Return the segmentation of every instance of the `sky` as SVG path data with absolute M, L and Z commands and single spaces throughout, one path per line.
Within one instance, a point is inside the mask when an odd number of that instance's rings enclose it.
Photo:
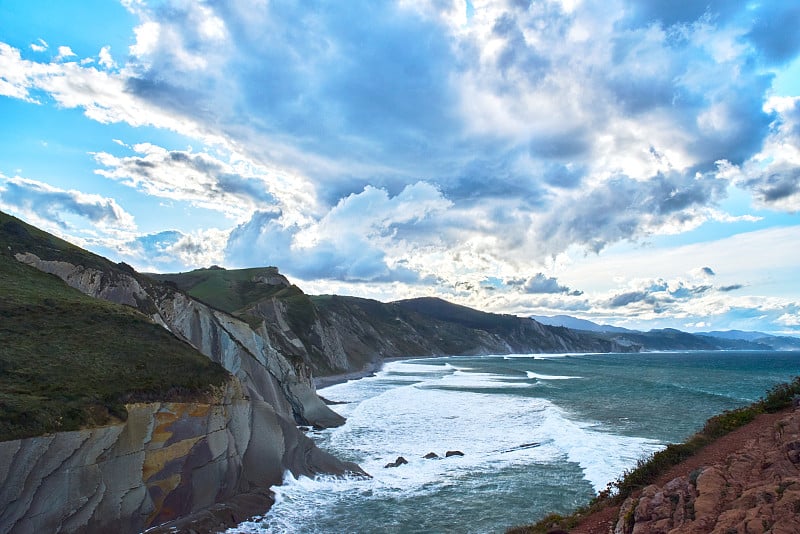
M 800 3 L 781 0 L 495 0 L 365 0 L 296 2 L 280 0 L 84 0 L 3 0 L 0 4 L 0 209 L 100 254 L 143 271 L 175 272 L 216 265 L 232 268 L 274 265 L 307 293 L 355 295 L 385 301 L 432 295 L 486 311 L 524 315 L 568 315 L 631 328 L 677 328 L 689 331 L 740 329 L 800 336 Z

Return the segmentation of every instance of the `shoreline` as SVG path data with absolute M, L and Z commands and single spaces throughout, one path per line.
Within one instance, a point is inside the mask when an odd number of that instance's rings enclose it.
M 354 380 L 375 376 L 383 367 L 387 363 L 425 358 L 426 356 L 396 356 L 398 357 L 387 357 L 375 362 L 371 362 L 364 366 L 361 370 L 338 374 L 322 376 L 313 378 L 313 383 L 317 392 L 328 387 Z M 439 357 L 439 355 L 433 356 L 427 356 L 428 357 Z

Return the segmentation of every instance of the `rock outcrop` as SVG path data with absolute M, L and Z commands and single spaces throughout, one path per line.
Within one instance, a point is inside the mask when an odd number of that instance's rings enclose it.
M 56 532 L 136 532 L 206 508 L 239 495 L 280 483 L 286 467 L 296 476 L 328 473 L 361 472 L 356 465 L 342 463 L 320 450 L 267 402 L 246 398 L 237 380 L 232 379 L 215 401 L 208 403 L 144 403 L 127 405 L 128 417 L 125 423 L 0 443 L 0 533 Z
M 19 252 L 15 254 L 17 260 L 59 277 L 71 286 L 90 296 L 134 307 L 187 342 L 240 379 L 253 398 L 263 400 L 276 407 L 279 413 L 290 412 L 298 423 L 323 427 L 338 426 L 345 420 L 325 405 L 316 394 L 308 367 L 300 358 L 290 362 L 270 342 L 268 336 L 253 330 L 247 323 L 224 312 L 217 310 L 165 285 L 150 282 L 122 269 L 101 269 L 63 261 L 43 259 L 31 252 Z
M 700 468 L 688 475 L 675 478 L 662 486 L 652 485 L 643 489 L 641 494 L 628 498 L 623 504 L 614 530 L 615 534 L 646 534 L 669 533 L 673 534 L 706 533 L 760 533 L 787 534 L 800 532 L 800 411 L 795 410 L 768 429 L 754 436 L 738 451 L 728 456 L 724 462 Z

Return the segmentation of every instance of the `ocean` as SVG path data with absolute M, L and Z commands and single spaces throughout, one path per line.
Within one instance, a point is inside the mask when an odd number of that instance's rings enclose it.
M 229 533 L 500 533 L 510 526 L 532 522 L 551 512 L 565 513 L 585 503 L 638 460 L 670 443 L 684 441 L 712 415 L 756 401 L 772 386 L 800 375 L 800 352 L 667 352 L 663 353 L 474 356 L 415 359 L 388 363 L 374 376 L 324 388 L 319 393 L 327 399 L 343 403 L 331 406 L 348 419 L 345 426 L 309 433 L 320 446 L 343 459 L 356 461 L 373 479 L 295 478 L 288 474 L 282 486 L 273 488 L 278 501 L 266 515 L 232 529 Z M 383 467 L 401 455 L 409 462 L 398 467 Z M 444 458 L 447 451 L 460 451 L 464 455 Z M 422 458 L 433 451 L 440 459 Z

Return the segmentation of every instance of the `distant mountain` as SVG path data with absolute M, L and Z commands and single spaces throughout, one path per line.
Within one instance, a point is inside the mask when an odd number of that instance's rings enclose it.
M 646 332 L 599 324 L 567 315 L 545 316 L 534 316 L 530 318 L 544 324 L 586 331 L 596 332 L 616 341 L 640 346 L 642 350 L 656 351 L 661 350 L 800 350 L 800 339 L 792 337 L 779 337 L 760 332 L 749 332 L 736 330 L 689 333 L 674 329 L 654 329 Z
M 759 338 L 756 342 L 767 345 L 776 350 L 800 350 L 800 339 L 796 337 L 784 336 L 770 336 L 763 338 Z
M 560 326 L 573 329 L 597 332 L 634 332 L 631 330 L 610 325 L 601 325 L 585 319 L 581 319 L 566 315 L 544 316 L 533 315 L 529 317 L 545 325 Z
M 760 338 L 771 337 L 770 335 L 765 333 L 752 331 L 730 330 L 725 331 L 712 331 L 699 333 L 702 335 L 726 339 L 732 339 L 750 341 L 754 341 L 760 339 Z

